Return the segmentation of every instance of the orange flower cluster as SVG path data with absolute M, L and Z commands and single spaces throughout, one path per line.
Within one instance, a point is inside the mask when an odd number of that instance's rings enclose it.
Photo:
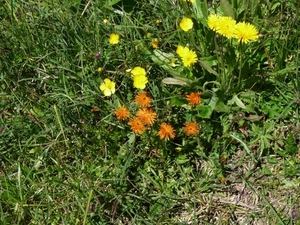
M 138 93 L 135 97 L 135 103 L 139 105 L 140 109 L 137 111 L 136 116 L 131 119 L 128 124 L 131 128 L 131 129 L 134 133 L 141 134 L 146 130 L 147 126 L 152 126 L 157 118 L 157 114 L 150 107 L 152 102 L 152 98 L 147 93 L 142 91 Z

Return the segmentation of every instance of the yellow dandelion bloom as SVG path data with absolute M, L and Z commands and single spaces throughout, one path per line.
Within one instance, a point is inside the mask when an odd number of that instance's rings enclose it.
M 115 82 L 111 81 L 110 79 L 106 78 L 105 80 L 104 78 L 104 83 L 101 84 L 100 87 L 99 87 L 102 92 L 103 92 L 105 96 L 110 96 L 115 93 Z
M 202 99 L 201 98 L 201 93 L 199 92 L 196 93 L 192 92 L 188 95 L 186 95 L 186 100 L 187 100 L 189 104 L 194 105 L 198 105 L 200 104 Z
M 198 59 L 197 60 L 197 56 L 195 52 L 191 50 L 189 50 L 187 54 L 185 54 L 182 58 L 183 64 L 185 67 L 189 67 L 193 65 Z
M 128 124 L 131 128 L 132 131 L 137 134 L 141 134 L 146 130 L 146 126 L 144 124 L 140 119 L 141 118 L 135 117 L 133 117 L 128 123 Z
M 129 110 L 124 106 L 120 106 L 122 107 L 117 108 L 114 112 L 118 120 L 127 120 L 125 119 L 129 118 L 130 114 Z
M 104 70 L 102 69 L 104 68 L 100 67 L 96 70 L 100 73 Z
M 190 122 L 186 124 L 185 125 L 183 129 L 184 133 L 188 136 L 194 136 L 198 134 L 200 129 L 199 128 L 198 124 L 196 123 L 198 122 Z
M 142 108 L 137 111 L 136 115 L 145 125 L 149 125 L 152 126 L 157 117 L 157 115 L 152 109 L 146 108 Z
M 248 43 L 250 41 L 255 41 L 257 40 L 259 36 L 258 37 L 258 32 L 256 28 L 252 25 L 248 23 L 244 22 L 241 22 L 237 23 L 235 28 L 236 30 L 236 38 L 240 41 L 244 43 Z
M 208 27 L 214 31 L 216 31 L 219 25 L 219 17 L 215 14 L 211 14 L 210 16 L 209 14 L 207 21 Z
M 152 38 L 151 44 L 153 48 L 157 49 L 158 48 L 158 44 L 159 44 L 158 38 L 154 38 L 153 40 Z
M 169 124 L 164 122 L 160 124 L 159 132 L 157 134 L 161 140 L 165 140 L 174 139 L 175 135 L 175 133 L 174 128 Z
M 104 19 L 103 22 L 105 24 L 107 24 L 109 22 L 108 19 Z
M 183 18 L 180 23 L 179 25 L 182 30 L 186 32 L 193 28 L 193 21 L 189 18 Z
M 184 57 L 189 51 L 189 49 L 190 48 L 186 47 L 179 45 L 177 48 L 176 52 L 180 57 Z
M 219 22 L 217 24 L 216 32 L 222 35 L 223 36 L 227 37 L 228 39 L 232 38 L 236 36 L 236 27 L 235 29 L 236 22 L 233 18 L 224 16 L 223 16 L 219 18 Z
M 135 97 L 135 103 L 139 105 L 139 106 L 143 108 L 146 107 L 150 107 L 151 103 L 152 103 L 152 99 L 147 93 L 142 91 L 143 92 L 139 92 Z
M 119 34 L 113 34 L 115 33 L 111 34 L 110 33 L 109 43 L 113 45 L 116 44 L 120 43 L 119 42 L 120 37 Z

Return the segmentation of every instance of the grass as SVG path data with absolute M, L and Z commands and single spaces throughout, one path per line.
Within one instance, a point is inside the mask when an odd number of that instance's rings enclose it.
M 300 193 L 299 189 L 300 163 L 299 109 L 300 95 L 299 60 L 299 4 L 296 0 L 287 2 L 262 0 L 248 1 L 197 1 L 193 3 L 181 1 L 143 1 L 127 3 L 120 1 L 16 1 L 2 0 L 0 6 L 0 140 L 0 224 L 300 224 Z M 128 107 L 131 119 L 139 109 L 134 97 L 141 91 L 135 88 L 129 70 L 137 66 L 144 68 L 147 73 L 148 82 L 144 90 L 152 99 L 151 107 L 157 116 L 155 123 L 140 134 L 133 133 L 127 120 L 121 121 L 116 118 L 114 111 L 121 105 Z M 207 17 L 213 13 L 230 16 L 237 21 L 245 21 L 254 25 L 259 31 L 259 40 L 243 44 L 215 33 L 207 26 Z M 178 45 L 186 46 L 197 54 L 197 61 L 191 67 L 184 67 L 176 52 Z M 164 121 L 173 126 L 176 136 L 167 140 L 161 139 L 159 135 L 160 126 Z M 106 77 L 116 83 L 116 92 L 110 96 L 105 96 L 99 88 Z M 192 121 L 197 122 L 200 132 L 194 136 L 187 136 L 183 126 Z M 190 105 L 185 96 L 191 93 L 201 92 L 201 105 Z M 194 27 L 186 33 L 179 26 L 182 17 L 190 17 Z M 120 34 L 120 42 L 114 46 L 108 42 L 110 33 Z M 151 40 L 158 38 L 158 48 L 152 48 Z M 175 68 L 170 65 L 173 59 L 176 64 Z

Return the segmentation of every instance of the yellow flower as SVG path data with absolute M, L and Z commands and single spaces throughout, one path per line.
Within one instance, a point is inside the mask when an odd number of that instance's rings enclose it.
M 145 89 L 147 82 L 148 84 L 148 79 L 145 75 L 141 74 L 133 76 L 134 84 L 133 84 L 135 88 L 141 89 Z
M 189 52 L 189 48 L 188 47 L 184 47 L 180 45 L 177 47 L 176 53 L 181 57 L 183 57 Z
M 108 19 L 104 19 L 103 22 L 105 24 L 107 24 L 109 22 Z
M 156 24 L 159 24 L 163 21 L 159 19 L 157 21 L 156 19 Z
M 207 20 L 208 27 L 214 31 L 216 31 L 219 25 L 219 18 L 216 14 L 212 14 L 211 16 L 210 14 Z
M 182 60 L 185 67 L 187 67 L 191 66 L 198 60 L 197 57 L 196 53 L 194 51 L 190 50 L 182 57 Z
M 195 0 L 182 0 L 186 2 L 186 1 L 189 2 L 194 3 Z
M 105 80 L 104 78 L 104 83 L 101 84 L 100 87 L 99 87 L 102 92 L 103 92 L 105 96 L 110 96 L 115 93 L 115 83 L 109 79 L 107 77 Z
M 236 22 L 233 18 L 229 17 L 227 17 L 223 16 L 219 18 L 219 21 L 218 21 L 216 30 L 217 32 L 218 33 L 228 38 L 228 39 L 232 38 L 236 36 L 236 27 L 235 29 Z
M 165 140 L 174 139 L 175 135 L 175 133 L 174 128 L 169 124 L 164 122 L 160 124 L 159 133 L 158 131 L 157 136 L 159 136 L 161 140 L 163 139 Z
M 137 66 L 138 67 L 134 67 L 134 69 L 130 70 L 126 70 L 127 72 L 131 72 L 132 76 L 138 75 L 142 75 L 146 76 L 146 72 L 144 68 Z
M 104 68 L 100 67 L 96 70 L 100 73 L 104 70 L 102 69 Z
M 152 47 L 156 49 L 157 47 L 158 49 L 158 45 L 159 43 L 158 38 L 153 38 L 155 39 L 152 39 L 151 43 Z
M 119 34 L 113 34 L 115 33 L 111 34 L 110 33 L 109 43 L 113 45 L 114 44 L 118 44 L 119 42 L 119 38 L 120 38 Z
M 193 21 L 189 18 L 183 18 L 180 23 L 180 25 L 179 23 L 181 29 L 186 32 L 191 29 L 193 28 Z
M 244 22 L 238 22 L 240 23 L 236 24 L 236 38 L 240 40 L 239 41 L 246 43 L 248 43 L 250 41 L 256 41 L 258 38 L 258 32 L 256 28 L 252 25 L 248 23 Z

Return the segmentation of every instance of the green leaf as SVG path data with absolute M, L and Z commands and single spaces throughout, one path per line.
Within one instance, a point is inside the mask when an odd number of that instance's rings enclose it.
M 187 84 L 187 82 L 182 79 L 178 78 L 174 78 L 168 77 L 169 78 L 164 78 L 162 81 L 163 83 L 168 84 L 176 85 L 180 85 L 182 86 Z
M 242 101 L 236 96 L 238 95 L 234 95 L 233 99 L 236 104 L 241 108 L 246 109 L 246 107 Z
M 200 106 L 198 113 L 198 115 L 202 118 L 210 118 L 213 111 L 211 107 L 212 106 L 207 105 L 209 106 Z
M 230 3 L 226 0 L 220 0 L 220 5 L 221 9 L 223 12 L 224 16 L 229 16 L 233 18 L 235 18 L 234 11 Z
M 211 64 L 210 66 L 209 61 L 207 61 L 199 60 L 199 62 L 201 66 L 202 67 L 210 73 L 216 75 L 214 76 L 219 76 L 219 75 L 216 71 L 212 69 Z

